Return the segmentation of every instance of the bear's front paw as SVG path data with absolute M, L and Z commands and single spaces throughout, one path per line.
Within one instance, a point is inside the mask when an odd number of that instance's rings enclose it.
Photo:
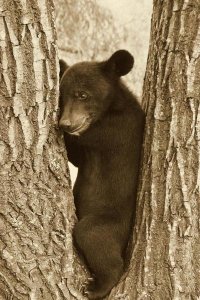
M 90 281 L 87 286 L 87 290 L 84 291 L 84 295 L 88 297 L 88 299 L 93 300 L 97 300 L 102 299 L 109 293 L 110 289 L 106 288 L 108 287 L 104 285 L 100 285 L 94 280 L 92 281 Z
M 94 278 L 91 277 L 87 279 L 83 284 L 81 289 L 82 293 L 90 299 L 94 299 L 93 298 L 89 298 L 90 293 L 91 293 L 95 290 L 96 286 L 95 287 L 95 282 Z

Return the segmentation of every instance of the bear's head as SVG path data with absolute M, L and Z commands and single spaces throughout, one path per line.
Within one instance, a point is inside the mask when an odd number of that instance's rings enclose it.
M 100 119 L 108 109 L 114 99 L 115 88 L 120 77 L 127 74 L 132 69 L 134 61 L 133 57 L 127 50 L 117 50 L 107 61 L 99 62 L 83 62 L 75 64 L 69 68 L 64 61 L 60 60 L 60 110 L 61 114 L 60 116 L 59 125 L 62 129 L 70 134 L 78 136 L 87 130 L 90 126 Z

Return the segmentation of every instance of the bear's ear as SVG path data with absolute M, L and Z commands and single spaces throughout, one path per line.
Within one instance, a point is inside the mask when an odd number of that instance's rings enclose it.
M 107 73 L 113 73 L 118 76 L 123 76 L 130 72 L 130 71 L 132 68 L 134 63 L 134 59 L 133 57 L 128 51 L 124 50 L 118 50 L 106 61 L 104 67 Z
M 59 60 L 60 70 L 59 77 L 61 81 L 61 79 L 64 73 L 69 67 L 64 60 L 61 59 Z

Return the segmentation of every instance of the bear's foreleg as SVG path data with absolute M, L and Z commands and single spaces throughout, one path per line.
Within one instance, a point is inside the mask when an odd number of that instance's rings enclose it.
M 94 276 L 94 282 L 88 285 L 88 290 L 86 293 L 89 299 L 100 299 L 107 295 L 116 284 L 119 280 L 123 272 L 123 268 L 124 264 L 121 254 L 121 246 L 115 234 L 115 226 L 114 222 L 110 221 L 108 223 L 104 222 L 103 218 L 98 216 L 87 216 L 82 219 L 75 225 L 74 232 L 74 236 L 75 242 L 78 248 L 82 253 L 85 258 L 87 263 L 90 270 Z

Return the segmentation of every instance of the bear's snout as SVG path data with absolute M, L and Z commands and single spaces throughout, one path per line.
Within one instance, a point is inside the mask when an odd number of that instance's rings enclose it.
M 79 119 L 74 123 L 68 119 L 65 119 L 61 118 L 59 122 L 59 127 L 66 132 L 73 135 L 78 135 L 87 129 L 89 125 L 89 122 L 88 122 L 86 117 L 84 117 Z
M 59 127 L 63 129 L 65 131 L 70 131 L 70 130 L 72 126 L 71 121 L 69 120 L 65 120 L 61 119 L 59 122 Z

